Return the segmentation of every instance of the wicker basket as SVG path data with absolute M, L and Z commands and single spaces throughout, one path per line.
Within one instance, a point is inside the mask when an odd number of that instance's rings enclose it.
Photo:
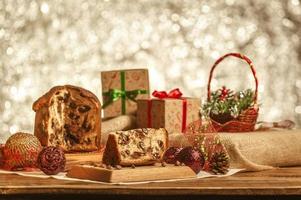
M 250 59 L 243 55 L 238 53 L 228 53 L 217 60 L 212 67 L 209 78 L 208 82 L 208 86 L 207 90 L 208 94 L 207 100 L 210 101 L 211 99 L 211 82 L 214 70 L 219 63 L 227 57 L 232 56 L 239 58 L 247 62 L 250 67 L 255 80 L 255 86 L 256 84 L 254 99 L 254 106 L 243 111 L 238 117 L 234 119 L 234 118 L 222 124 L 218 122 L 211 118 L 212 125 L 213 125 L 217 132 L 245 132 L 254 131 L 255 125 L 257 120 L 258 114 L 259 109 L 257 104 L 258 88 L 258 79 L 257 79 L 255 70 L 252 62 Z M 222 117 L 224 116 L 219 116 Z

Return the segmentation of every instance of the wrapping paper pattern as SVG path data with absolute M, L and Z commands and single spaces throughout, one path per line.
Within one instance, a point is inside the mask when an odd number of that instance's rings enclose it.
M 140 128 L 165 128 L 169 133 L 176 132 L 182 132 L 183 108 L 183 103 L 181 99 L 175 99 L 167 98 L 165 99 L 142 99 L 137 101 L 138 105 L 137 118 L 137 126 Z M 200 119 L 200 115 L 199 111 L 201 102 L 201 100 L 197 98 L 186 98 L 187 102 L 187 106 L 186 123 L 187 125 L 192 122 Z M 150 117 L 151 115 L 151 127 L 148 127 L 148 113 L 149 105 L 148 101 L 152 101 L 151 104 Z
M 145 90 L 149 91 L 149 77 L 147 69 L 132 69 L 130 70 L 123 70 L 125 75 L 125 91 L 140 90 Z M 120 98 L 104 108 L 104 117 L 113 117 L 118 116 L 124 114 L 136 114 L 137 106 L 136 102 L 132 101 L 133 100 L 126 99 L 125 103 L 126 111 L 125 113 L 122 113 L 122 99 Z M 121 90 L 121 81 L 120 70 L 116 70 L 112 71 L 105 71 L 101 72 L 102 92 L 107 92 L 111 89 L 117 89 Z M 149 94 L 139 94 L 136 99 L 145 98 L 149 98 Z M 103 102 L 109 101 L 108 97 L 103 95 Z

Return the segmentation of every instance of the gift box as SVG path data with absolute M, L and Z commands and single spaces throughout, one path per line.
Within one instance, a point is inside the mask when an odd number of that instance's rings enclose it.
M 175 89 L 168 93 L 164 92 L 153 92 L 153 96 L 158 97 L 151 99 L 141 99 L 137 100 L 138 107 L 137 114 L 137 126 L 141 128 L 165 128 L 169 133 L 176 132 L 184 132 L 187 125 L 195 121 L 200 119 L 200 109 L 201 101 L 199 98 L 195 98 L 181 97 L 182 93 L 177 89 Z
M 137 105 L 136 100 L 138 99 L 149 98 L 149 77 L 147 69 L 131 69 L 129 70 L 123 70 L 105 71 L 101 72 L 102 92 L 103 99 L 103 103 L 104 117 L 113 117 L 121 115 L 130 114 L 135 115 L 137 110 Z

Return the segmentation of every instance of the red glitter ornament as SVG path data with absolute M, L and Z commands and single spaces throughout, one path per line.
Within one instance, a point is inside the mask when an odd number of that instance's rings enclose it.
M 3 153 L 4 163 L 3 168 L 7 170 L 22 170 L 25 168 L 32 168 L 37 167 L 37 159 L 38 155 L 42 148 L 42 147 L 39 141 L 34 135 L 27 133 L 18 132 L 9 137 L 3 149 Z
M 60 147 L 56 147 L 50 146 L 49 147 L 45 147 L 40 153 L 38 157 L 38 166 L 41 171 L 48 175 L 55 175 L 59 173 L 60 172 L 64 171 L 66 162 L 66 160 L 64 152 Z
M 191 146 L 190 146 L 183 148 L 176 156 L 176 160 L 184 164 L 192 169 L 196 174 L 200 172 L 204 164 L 205 160 L 201 152 Z
M 178 153 L 182 150 L 182 148 L 174 147 L 169 147 L 165 152 L 163 156 L 163 160 L 167 163 L 171 164 L 175 164 L 176 160 L 175 158 Z

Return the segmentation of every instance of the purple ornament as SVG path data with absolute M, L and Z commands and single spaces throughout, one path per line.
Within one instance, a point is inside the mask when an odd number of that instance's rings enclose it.
M 172 147 L 168 148 L 165 152 L 163 156 L 163 161 L 164 161 L 169 164 L 175 164 L 176 160 L 175 158 L 177 154 L 181 151 L 182 148 L 175 147 Z
M 205 160 L 202 154 L 196 149 L 190 146 L 184 148 L 176 155 L 175 159 L 180 162 L 185 164 L 185 165 L 190 167 L 195 173 L 198 173 L 202 168 L 204 164 Z

